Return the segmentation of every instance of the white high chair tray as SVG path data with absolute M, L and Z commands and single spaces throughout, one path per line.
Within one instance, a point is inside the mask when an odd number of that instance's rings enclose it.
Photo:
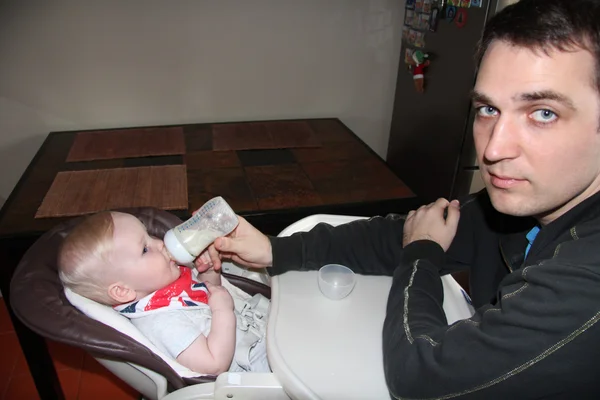
M 358 280 L 353 291 L 347 298 L 337 301 L 327 299 L 319 292 L 316 271 L 306 272 L 292 271 L 272 278 L 272 302 L 267 337 L 267 345 L 269 360 L 273 372 L 287 393 L 295 399 L 390 399 L 384 378 L 382 352 L 382 331 L 388 294 L 392 283 L 391 277 L 357 275 Z M 461 288 L 451 276 L 442 277 L 445 297 L 444 307 L 449 323 L 472 316 L 472 310 L 466 302 Z M 279 236 L 286 236 L 295 232 L 309 230 L 320 221 L 335 225 L 348 222 L 359 217 L 314 215 L 297 222 L 286 229 Z

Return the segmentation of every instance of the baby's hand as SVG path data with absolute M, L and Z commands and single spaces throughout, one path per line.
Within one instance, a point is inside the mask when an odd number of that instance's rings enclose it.
M 222 286 L 216 286 L 209 282 L 204 282 L 210 294 L 208 301 L 208 304 L 212 312 L 219 311 L 232 311 L 234 307 L 234 303 L 232 298 L 229 292 Z
M 199 273 L 197 279 L 200 281 L 205 283 L 208 282 L 214 285 L 215 286 L 220 286 L 221 284 L 221 276 L 220 272 L 216 271 L 212 267 L 207 270 L 201 273 Z
M 201 253 L 196 259 L 194 262 L 195 266 L 199 273 L 203 273 L 213 268 L 213 263 L 208 249 L 207 249 Z

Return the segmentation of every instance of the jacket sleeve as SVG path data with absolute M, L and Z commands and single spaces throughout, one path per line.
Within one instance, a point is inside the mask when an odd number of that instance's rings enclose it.
M 578 387 L 578 378 L 583 382 L 594 382 L 594 357 L 589 356 L 600 351 L 600 344 L 590 331 L 593 327 L 598 332 L 600 295 L 595 288 L 600 287 L 600 275 L 591 268 L 570 266 L 554 259 L 526 267 L 506 277 L 500 290 L 497 304 L 485 306 L 477 310 L 473 317 L 448 326 L 443 310 L 443 290 L 439 274 L 444 252 L 435 242 L 419 240 L 406 247 L 400 264 L 394 274 L 383 331 L 383 351 L 386 382 L 393 398 L 428 399 L 480 398 L 491 399 L 521 398 L 585 398 L 576 394 L 591 389 Z
M 376 217 L 366 220 L 359 220 L 334 227 L 324 223 L 316 225 L 310 232 L 300 232 L 287 237 L 270 237 L 273 254 L 273 266 L 267 270 L 272 276 L 291 270 L 315 270 L 328 263 L 338 263 L 348 266 L 356 272 L 367 275 L 384 275 L 391 276 L 399 263 L 403 252 L 402 243 L 405 218 L 397 214 L 391 214 L 384 218 Z M 473 229 L 474 222 L 483 219 L 475 201 L 477 197 L 471 196 L 462 200 L 461 216 L 456 236 L 446 255 L 442 275 L 469 269 L 473 261 L 473 251 L 475 247 Z
M 389 216 L 385 218 L 377 217 L 366 220 L 359 220 L 334 227 L 323 223 L 317 225 L 311 231 L 296 233 L 289 237 L 270 237 L 273 251 L 273 266 L 267 270 L 272 275 L 280 274 L 290 270 L 315 270 L 328 263 L 338 263 L 346 266 L 361 274 L 370 275 L 392 275 L 395 267 L 399 263 L 402 252 L 402 238 L 404 219 L 397 216 Z

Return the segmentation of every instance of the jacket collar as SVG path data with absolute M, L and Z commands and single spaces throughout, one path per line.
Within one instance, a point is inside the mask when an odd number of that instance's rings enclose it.
M 545 257 L 542 251 L 555 242 L 563 235 L 570 235 L 570 231 L 578 224 L 589 219 L 597 218 L 600 211 L 600 192 L 591 196 L 580 203 L 548 225 L 542 227 L 531 247 L 528 256 L 528 260 L 534 261 L 539 257 Z M 500 250 L 507 266 L 511 272 L 521 267 L 524 261 L 525 252 L 528 242 L 525 236 L 533 226 L 535 222 L 533 219 L 531 225 L 524 230 L 520 232 L 500 237 Z

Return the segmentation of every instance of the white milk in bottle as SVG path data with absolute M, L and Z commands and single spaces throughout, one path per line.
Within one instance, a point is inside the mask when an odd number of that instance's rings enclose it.
M 164 238 L 164 242 L 167 249 L 175 261 L 182 265 L 193 267 L 193 263 L 200 253 L 204 250 L 217 238 L 228 234 L 235 229 L 238 223 L 237 217 L 235 213 L 223 198 L 219 196 L 212 199 L 205 203 L 191 218 L 167 232 Z

